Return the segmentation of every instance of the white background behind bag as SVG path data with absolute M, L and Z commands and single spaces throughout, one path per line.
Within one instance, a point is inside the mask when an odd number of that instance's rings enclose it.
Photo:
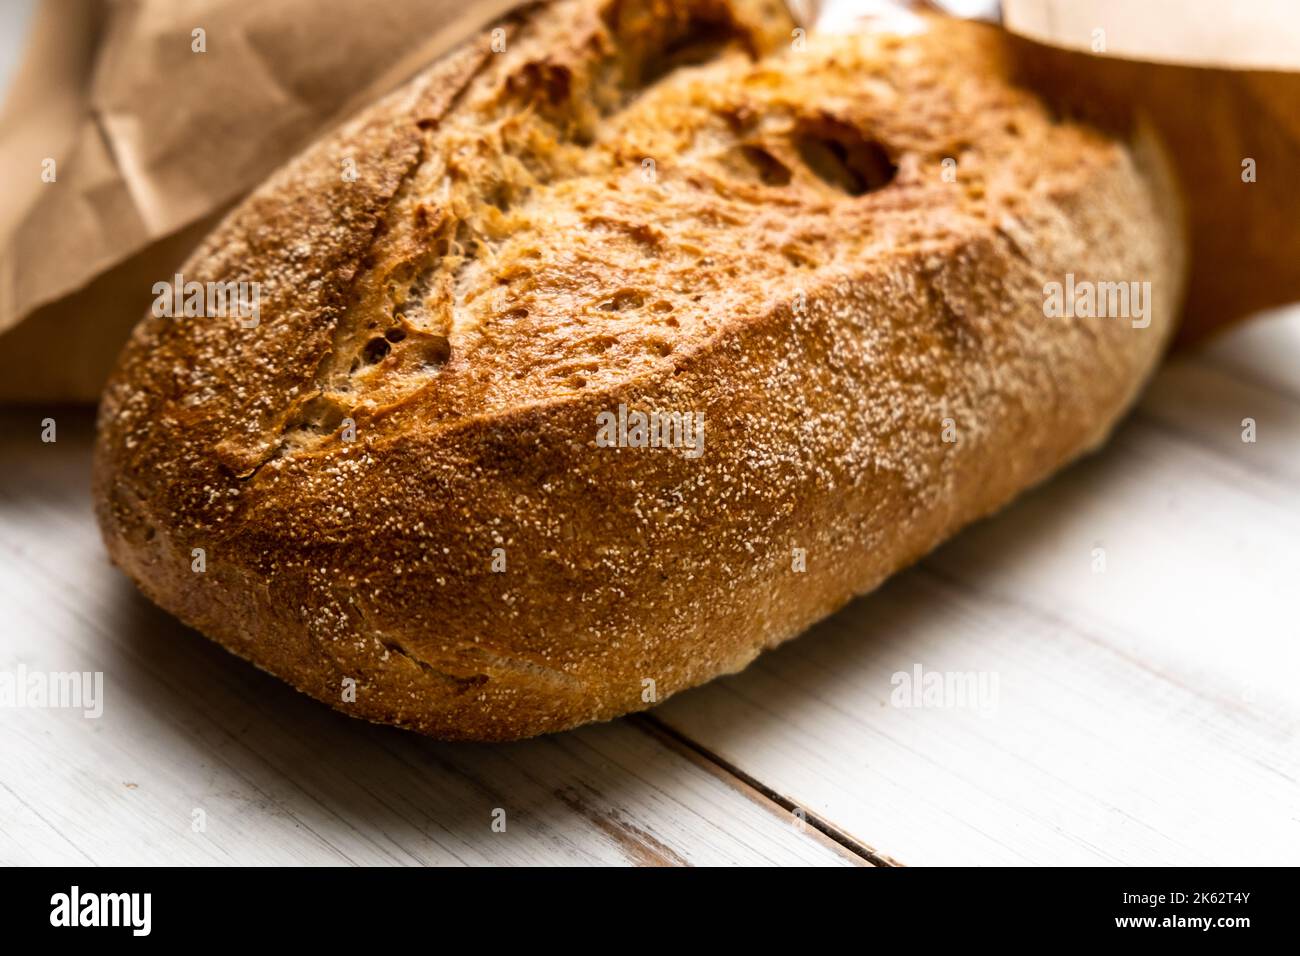
M 7 0 L 0 8 L 0 102 L 2 102 L 12 74 L 16 68 L 25 44 L 27 29 L 36 0 Z

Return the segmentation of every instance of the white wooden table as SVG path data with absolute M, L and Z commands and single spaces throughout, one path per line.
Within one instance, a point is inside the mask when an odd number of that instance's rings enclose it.
M 1199 864 L 1300 863 L 1300 623 L 1300 311 L 1255 321 L 1199 355 L 1170 362 L 1109 446 L 745 672 L 675 698 L 648 715 L 505 747 L 448 745 L 341 717 L 242 663 L 153 608 L 105 560 L 86 491 L 91 420 L 86 410 L 34 408 L 0 411 L 0 670 L 103 671 L 105 707 L 99 720 L 63 709 L 0 709 L 0 863 L 703 864 Z M 890 703 L 896 673 L 974 672 L 996 679 L 996 694 L 973 706 L 899 707 Z M 40 442 L 42 418 L 57 419 L 57 443 Z M 1242 442 L 1242 419 L 1257 421 L 1257 442 Z M 505 832 L 492 828 L 495 810 L 505 810 Z

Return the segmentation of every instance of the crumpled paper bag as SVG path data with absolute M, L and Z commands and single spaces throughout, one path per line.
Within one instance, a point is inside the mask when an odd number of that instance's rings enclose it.
M 235 3 L 220 0 L 45 0 L 36 17 L 28 47 L 0 120 L 0 359 L 0 400 L 95 400 L 129 328 L 149 309 L 152 283 L 171 274 L 226 209 L 307 144 L 512 7 L 519 0 L 265 0 Z

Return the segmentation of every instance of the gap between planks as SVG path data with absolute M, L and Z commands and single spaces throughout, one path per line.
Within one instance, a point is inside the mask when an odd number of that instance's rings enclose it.
M 798 812 L 802 814 L 811 835 L 826 847 L 862 866 L 901 867 L 901 863 L 852 837 L 825 819 L 809 811 L 686 735 L 649 713 L 643 712 L 623 718 L 627 723 L 652 737 L 663 746 L 687 759 L 697 766 L 721 780 L 786 823 Z

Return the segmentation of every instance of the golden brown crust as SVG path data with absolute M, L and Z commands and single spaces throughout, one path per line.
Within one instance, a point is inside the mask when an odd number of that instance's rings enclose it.
M 983 27 L 934 23 L 916 37 L 874 35 L 786 49 L 789 24 L 763 4 L 713 0 L 567 0 L 508 20 L 506 53 L 493 53 L 490 35 L 461 50 L 280 172 L 213 234 L 182 272 L 187 279 L 261 281 L 261 325 L 246 331 L 232 319 L 144 320 L 126 349 L 102 403 L 95 478 L 98 512 L 111 555 L 153 600 L 235 652 L 344 712 L 449 738 L 506 740 L 620 715 L 690 686 L 744 666 L 1102 440 L 1159 355 L 1176 311 L 1182 258 L 1172 204 L 1157 167 L 1083 127 L 1054 123 L 1033 98 L 1009 85 L 999 39 Z M 1043 286 L 1066 275 L 1153 284 L 1153 322 L 1140 330 L 1124 319 L 1046 319 Z M 704 450 L 598 447 L 596 416 L 619 408 L 705 413 Z M 205 548 L 206 571 L 191 571 L 192 548 Z M 347 158 L 357 162 L 356 182 L 338 175 Z M 943 175 L 943 158 L 956 157 L 956 182 Z

